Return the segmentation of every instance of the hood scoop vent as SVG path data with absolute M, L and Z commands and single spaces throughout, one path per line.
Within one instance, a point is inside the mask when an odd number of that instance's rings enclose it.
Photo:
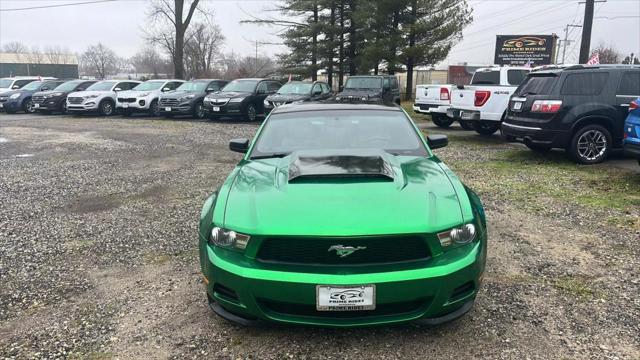
M 355 152 L 351 151 L 347 154 L 343 153 L 330 153 L 323 151 L 322 153 L 308 152 L 299 152 L 292 154 L 289 166 L 289 182 L 295 179 L 302 178 L 348 177 L 379 177 L 393 181 L 394 177 L 394 171 L 390 163 L 386 161 L 381 151 L 359 151 Z

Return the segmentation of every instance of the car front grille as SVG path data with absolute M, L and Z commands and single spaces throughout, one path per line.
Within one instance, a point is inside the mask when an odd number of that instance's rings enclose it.
M 39 96 L 32 96 L 32 103 L 36 104 L 40 104 L 44 102 L 44 96 L 43 96 L 37 95 Z
M 174 98 L 162 98 L 160 101 L 160 105 L 166 106 L 170 106 L 177 105 L 178 103 L 178 99 Z
M 279 237 L 267 238 L 263 241 L 256 258 L 263 262 L 337 266 L 386 264 L 426 260 L 430 258 L 430 250 L 425 239 L 419 236 L 371 236 L 367 237 Z M 343 257 L 338 254 L 336 250 L 331 248 L 338 245 L 360 249 Z
M 117 101 L 123 103 L 134 103 L 136 100 L 136 98 L 119 98 L 121 97 L 117 98 Z
M 82 103 L 84 99 L 81 97 L 68 97 L 67 100 L 70 104 L 82 104 Z
M 430 299 L 423 299 L 412 301 L 383 304 L 378 304 L 375 309 L 371 310 L 353 311 L 318 311 L 314 305 L 274 301 L 259 299 L 258 302 L 261 307 L 269 311 L 285 315 L 294 316 L 314 317 L 319 318 L 350 318 L 348 319 L 376 316 L 384 316 L 408 314 L 414 313 L 423 309 Z
M 227 104 L 229 100 L 226 99 L 221 101 L 222 100 L 216 99 L 210 99 L 209 102 L 211 105 L 216 106 L 222 106 Z

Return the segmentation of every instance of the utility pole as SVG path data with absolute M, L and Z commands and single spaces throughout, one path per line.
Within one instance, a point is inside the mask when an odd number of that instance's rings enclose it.
M 565 28 L 565 33 L 564 40 L 562 40 L 563 46 L 562 60 L 562 64 L 565 64 L 566 50 L 566 49 L 569 44 L 570 43 L 574 41 L 575 40 L 568 40 L 568 33 L 569 27 L 574 27 L 578 28 L 583 26 L 580 25 L 572 24 L 567 24 Z
M 590 53 L 590 47 L 592 28 L 593 23 L 594 11 L 595 2 L 606 2 L 606 0 L 585 0 L 585 9 L 581 42 L 579 58 L 579 64 L 585 64 L 588 60 Z

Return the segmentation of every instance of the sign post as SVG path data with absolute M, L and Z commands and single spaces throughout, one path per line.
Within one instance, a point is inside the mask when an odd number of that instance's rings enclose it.
M 517 65 L 521 66 L 527 64 L 533 66 L 554 64 L 557 48 L 557 35 L 496 35 L 495 65 Z

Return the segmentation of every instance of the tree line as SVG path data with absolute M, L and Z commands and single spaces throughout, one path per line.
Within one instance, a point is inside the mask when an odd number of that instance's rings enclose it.
M 315 80 L 319 71 L 325 73 L 329 84 L 341 86 L 345 75 L 407 72 L 406 94 L 411 94 L 413 87 L 413 73 L 416 66 L 435 64 L 446 58 L 450 50 L 462 37 L 462 31 L 472 20 L 471 9 L 465 0 L 287 0 L 274 9 L 280 16 L 254 17 L 244 22 L 278 27 L 284 44 L 290 50 L 281 56 L 282 70 Z

